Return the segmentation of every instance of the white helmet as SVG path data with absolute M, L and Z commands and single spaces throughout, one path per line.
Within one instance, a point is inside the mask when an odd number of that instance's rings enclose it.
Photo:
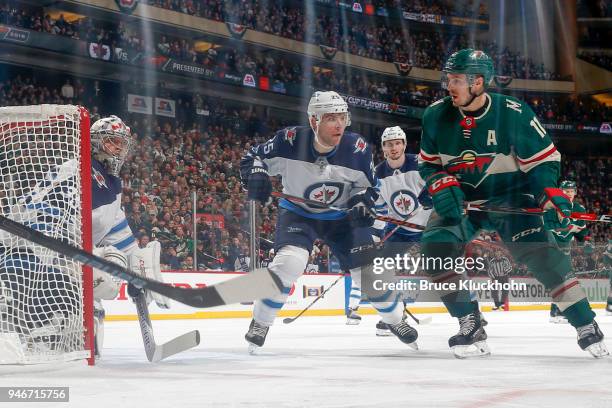
M 406 136 L 404 131 L 398 126 L 393 127 L 389 127 L 385 128 L 382 134 L 381 139 L 381 146 L 385 147 L 384 146 L 384 141 L 395 140 L 403 140 L 406 145 Z
M 112 175 L 118 176 L 121 168 L 131 148 L 132 142 L 131 130 L 119 117 L 112 115 L 108 117 L 97 120 L 91 127 L 90 132 L 91 142 L 93 153 L 98 156 L 99 160 L 106 164 L 107 168 Z M 107 152 L 104 147 L 105 143 L 115 144 L 118 137 L 121 141 L 121 150 L 117 153 Z
M 316 91 L 312 96 L 309 102 L 307 112 L 309 118 L 314 116 L 319 123 L 324 114 L 333 113 L 347 113 L 347 126 L 350 126 L 351 122 L 350 113 L 348 110 L 348 106 L 346 102 L 337 92 L 331 91 Z

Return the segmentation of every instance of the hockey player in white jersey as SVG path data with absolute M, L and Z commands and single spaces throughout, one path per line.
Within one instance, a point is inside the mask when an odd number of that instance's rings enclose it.
M 420 176 L 417 169 L 417 155 L 405 153 L 406 145 L 406 136 L 403 130 L 398 126 L 384 128 L 381 138 L 381 145 L 385 159 L 375 167 L 375 174 L 379 181 L 376 189 L 379 195 L 375 208 L 378 214 L 419 225 L 425 226 L 432 209 L 424 210 L 422 203 L 430 207 L 430 198 L 425 188 L 425 183 Z M 386 236 L 385 247 L 385 254 L 390 256 L 407 251 L 410 245 L 420 241 L 422 230 L 376 221 L 374 227 L 378 240 Z M 355 319 L 359 318 L 356 313 L 361 299 L 361 276 L 358 270 L 351 274 L 352 282 L 349 300 L 349 312 L 347 316 L 347 324 L 356 324 Z M 391 335 L 386 325 L 382 320 L 377 323 L 377 335 Z
M 291 127 L 278 131 L 269 142 L 254 146 L 241 161 L 241 176 L 250 198 L 266 204 L 270 202 L 272 187 L 269 176 L 282 175 L 283 192 L 348 210 L 338 211 L 292 202 L 284 199 L 280 201 L 275 243 L 275 256 L 268 268 L 280 278 L 285 288 L 281 294 L 268 299 L 261 299 L 255 303 L 251 324 L 245 337 L 252 350 L 263 345 L 270 326 L 287 298 L 292 285 L 304 271 L 315 239 L 320 238 L 326 242 L 339 260 L 342 269 L 354 270 L 371 263 L 371 258 L 360 254 L 355 248 L 372 245 L 371 226 L 374 222 L 373 211 L 376 195 L 372 187 L 377 184 L 373 169 L 371 149 L 362 136 L 345 130 L 350 124 L 350 115 L 347 103 L 335 92 L 314 92 L 308 106 L 308 116 L 310 127 Z M 396 297 L 369 299 L 395 335 L 403 342 L 414 346 L 418 335 L 415 329 L 402 320 L 402 306 Z
M 121 205 L 122 183 L 118 173 L 129 153 L 132 142 L 131 131 L 119 117 L 113 115 L 96 121 L 90 129 L 92 149 L 92 241 L 94 245 L 94 254 L 140 273 L 152 279 L 161 280 L 160 259 L 161 246 L 158 241 L 149 242 L 145 248 L 139 248 Z M 96 355 L 99 356 L 102 348 L 104 331 L 103 327 L 104 311 L 101 300 L 112 300 L 117 296 L 121 282 L 104 272 L 94 269 L 94 314 Z M 160 308 L 169 308 L 169 299 L 154 292 L 147 292 L 147 303 L 154 299 Z M 138 293 L 138 289 L 128 285 L 128 293 L 134 297 Z

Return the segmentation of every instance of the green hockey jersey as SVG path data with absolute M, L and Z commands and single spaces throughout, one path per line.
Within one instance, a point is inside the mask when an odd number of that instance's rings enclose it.
M 422 124 L 421 150 L 419 156 L 419 170 L 423 179 L 427 180 L 434 173 L 444 171 L 455 176 L 460 183 L 467 201 L 502 199 L 519 194 L 533 194 L 537 199 L 545 187 L 556 187 L 560 169 L 560 155 L 549 136 L 529 106 L 513 97 L 488 92 L 488 107 L 479 117 L 466 116 L 459 108 L 453 106 L 449 96 L 431 104 L 424 113 Z

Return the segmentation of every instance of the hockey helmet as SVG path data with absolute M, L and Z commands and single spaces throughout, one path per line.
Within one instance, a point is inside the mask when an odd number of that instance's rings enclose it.
M 100 119 L 91 126 L 90 134 L 93 152 L 107 167 L 108 171 L 113 175 L 118 176 L 122 166 L 129 153 L 132 143 L 132 137 L 130 128 L 117 116 L 111 114 L 111 116 Z
M 446 85 L 446 73 L 459 74 L 466 74 L 469 86 L 471 86 L 478 75 L 482 75 L 484 79 L 484 83 L 485 87 L 489 85 L 494 75 L 494 67 L 492 59 L 484 51 L 467 48 L 458 51 L 452 54 L 448 59 L 443 69 L 443 85 Z
M 560 183 L 560 188 L 563 189 L 572 189 L 577 190 L 577 187 L 576 182 L 569 180 L 565 180 Z
M 404 131 L 398 126 L 393 127 L 389 127 L 385 128 L 382 134 L 381 139 L 381 146 L 384 146 L 385 141 L 396 140 L 403 140 L 406 145 L 406 136 Z
M 307 113 L 309 118 L 314 117 L 318 124 L 325 114 L 334 113 L 347 113 L 347 126 L 350 126 L 351 122 L 350 112 L 348 110 L 348 105 L 344 99 L 336 92 L 332 91 L 316 91 L 312 96 L 309 102 Z

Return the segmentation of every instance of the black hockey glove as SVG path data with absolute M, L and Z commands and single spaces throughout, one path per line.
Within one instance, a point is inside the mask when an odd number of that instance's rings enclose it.
M 374 208 L 376 200 L 378 199 L 378 195 L 374 189 L 369 188 L 364 191 L 351 197 L 346 204 L 349 208 L 348 215 L 348 219 L 352 227 L 356 228 L 363 227 L 371 227 L 374 223 L 376 215 L 373 208 Z
M 265 168 L 255 166 L 249 171 L 247 187 L 249 191 L 247 195 L 249 200 L 255 200 L 260 202 L 264 205 L 267 205 L 271 203 L 272 184 Z

